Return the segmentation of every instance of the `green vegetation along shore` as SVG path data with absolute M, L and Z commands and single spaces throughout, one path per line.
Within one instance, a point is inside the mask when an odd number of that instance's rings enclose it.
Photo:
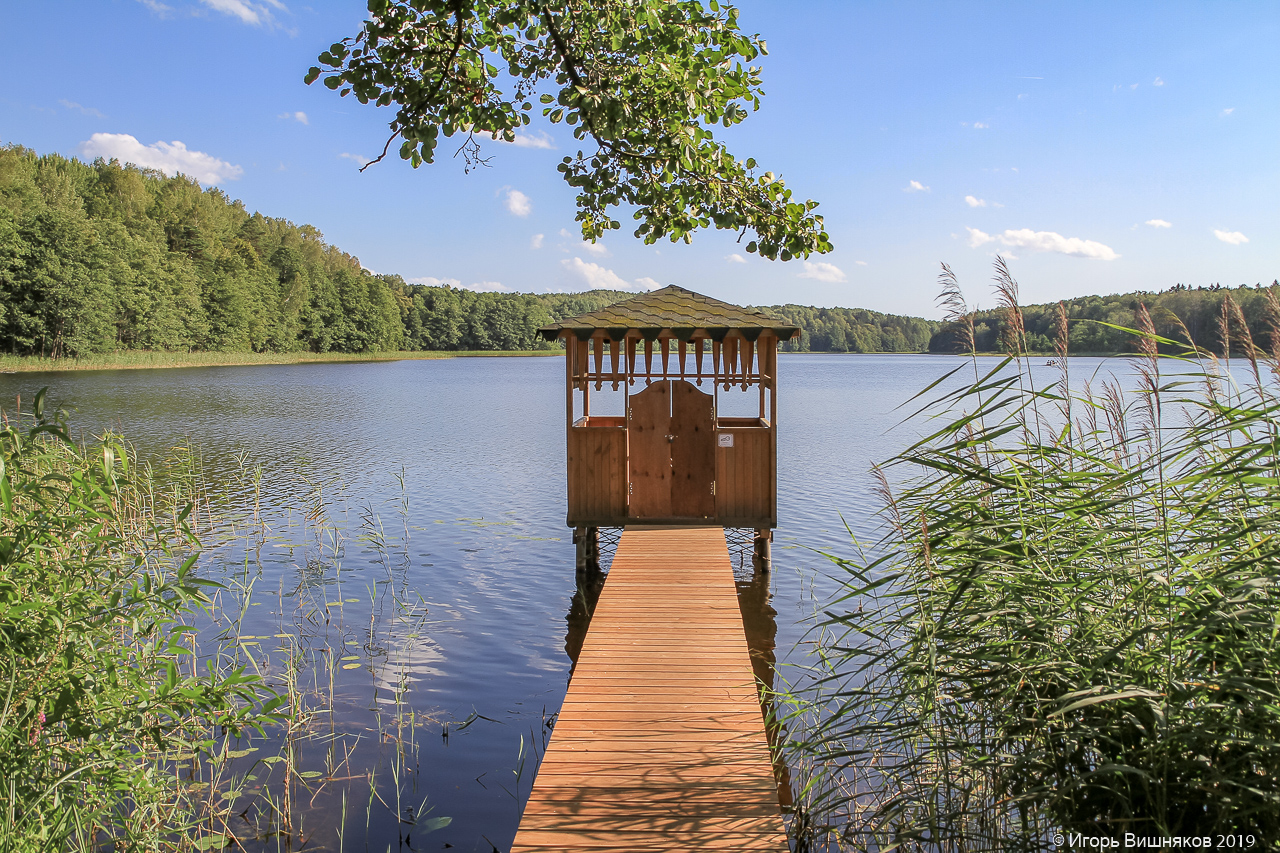
M 91 164 L 10 145 L 0 153 L 0 353 L 74 360 L 72 365 L 133 366 L 228 363 L 276 363 L 279 356 L 305 361 L 314 355 L 484 351 L 525 352 L 554 348 L 536 335 L 539 326 L 626 299 L 631 293 L 601 290 L 570 294 L 490 293 L 407 283 L 400 275 L 372 275 L 356 258 L 325 242 L 318 229 L 250 212 L 216 188 L 204 189 L 194 180 L 99 160 Z M 1191 288 L 1180 284 L 1165 292 L 1083 297 L 1065 301 L 1073 353 L 1127 352 L 1132 345 L 1115 326 L 1130 326 L 1138 303 L 1147 305 L 1159 334 L 1221 350 L 1214 334 L 1224 305 L 1219 286 Z M 802 337 L 783 349 L 805 352 L 955 352 L 955 327 L 939 322 L 860 309 L 782 304 L 762 307 L 802 327 Z M 1009 336 L 999 311 L 974 314 L 976 352 L 1007 352 Z M 1053 304 L 1025 307 L 1027 347 L 1032 351 L 1050 351 Z M 1230 289 L 1257 341 L 1269 340 L 1259 285 Z M 26 361 L 5 363 L 0 369 L 34 369 Z
M 0 355 L 0 373 L 38 372 L 49 371 L 142 369 L 255 365 L 413 360 L 430 360 L 463 357 L 544 356 L 557 354 L 551 350 L 460 350 L 447 352 L 435 351 L 388 351 L 365 353 L 322 353 L 300 352 L 289 353 L 179 352 L 129 351 L 63 358 Z

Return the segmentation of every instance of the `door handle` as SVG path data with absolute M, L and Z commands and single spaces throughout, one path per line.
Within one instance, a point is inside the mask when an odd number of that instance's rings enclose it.
M 668 434 L 665 436 L 668 441 L 669 442 L 673 442 L 673 441 L 676 436 L 672 434 Z

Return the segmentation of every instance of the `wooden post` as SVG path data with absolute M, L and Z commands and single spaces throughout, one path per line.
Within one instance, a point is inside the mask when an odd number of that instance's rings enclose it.
M 566 412 L 567 420 L 566 425 L 567 431 L 566 442 L 569 438 L 568 431 L 572 429 L 574 408 L 573 403 L 574 381 L 574 367 L 577 350 L 575 338 L 569 332 L 569 336 L 565 338 L 566 360 Z
M 609 343 L 612 367 L 612 386 L 613 390 L 617 390 L 619 385 L 620 363 L 620 342 L 611 338 Z
M 704 339 L 700 338 L 695 340 L 695 358 L 697 383 L 700 387 L 702 383 L 702 364 L 704 349 Z
M 755 530 L 753 557 L 753 568 L 758 571 L 767 572 L 771 570 L 771 552 L 772 530 L 767 528 Z
M 687 351 L 686 342 L 681 339 L 678 343 L 679 374 L 682 381 L 686 375 L 686 368 L 685 363 Z

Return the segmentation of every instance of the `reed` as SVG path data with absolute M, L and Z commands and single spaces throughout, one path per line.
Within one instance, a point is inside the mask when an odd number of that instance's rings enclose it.
M 1157 336 L 1144 307 L 1134 317 L 1139 350 L 1128 382 L 1102 377 L 1073 388 L 1061 322 L 1057 379 L 1039 387 L 1022 354 L 1016 283 L 1002 262 L 997 264 L 997 296 L 1010 315 L 1012 356 L 997 364 L 973 362 L 972 382 L 956 371 L 916 398 L 929 435 L 879 469 L 889 534 L 865 555 L 835 559 L 845 592 L 824 610 L 811 688 L 790 694 L 790 757 L 803 776 L 793 828 L 801 849 L 1050 850 L 1062 847 L 1062 833 L 1121 840 L 1236 835 L 1244 846 L 1271 850 L 1280 840 L 1280 391 L 1280 363 L 1249 344 L 1248 380 L 1240 381 L 1210 352 Z M 948 269 L 943 297 L 963 331 L 967 311 Z M 1227 295 L 1223 310 L 1223 334 L 1241 327 Z M 1166 359 L 1156 351 L 1181 344 L 1184 356 Z
M 273 719 L 280 702 L 242 667 L 194 667 L 191 619 L 205 607 L 212 584 L 195 576 L 199 544 L 194 531 L 200 501 L 190 454 L 179 448 L 164 467 L 165 477 L 137 464 L 128 446 L 114 435 L 89 448 L 75 445 L 68 437 L 64 413 L 45 411 L 43 390 L 30 413 L 6 412 L 0 434 L 0 775 L 5 788 L 0 816 L 0 852 L 111 848 L 125 850 L 178 846 L 195 834 L 201 817 L 180 769 L 218 754 L 218 741 L 209 733 L 259 730 Z

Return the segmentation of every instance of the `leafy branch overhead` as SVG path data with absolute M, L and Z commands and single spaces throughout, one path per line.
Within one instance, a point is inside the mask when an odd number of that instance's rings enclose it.
M 469 167 L 483 163 L 477 137 L 513 141 L 517 130 L 530 124 L 537 109 L 551 122 L 571 125 L 575 138 L 596 150 L 565 157 L 557 168 L 577 191 L 578 218 L 584 238 L 593 240 L 620 226 L 611 209 L 623 204 L 635 206 L 636 234 L 650 244 L 661 238 L 690 242 L 692 231 L 710 226 L 755 234 L 746 250 L 783 261 L 832 249 L 815 201 L 792 202 L 792 193 L 773 172 L 758 174 L 754 159 L 739 160 L 713 137 L 712 126 L 733 127 L 759 106 L 762 93 L 759 68 L 748 64 L 767 52 L 763 39 L 739 32 L 736 8 L 713 0 L 531 0 L 369 0 L 369 17 L 360 33 L 330 47 L 306 76 L 308 85 L 323 76 L 325 86 L 377 106 L 398 106 L 381 160 L 399 138 L 400 156 L 416 166 L 433 162 L 440 137 L 463 136 L 461 151 Z

